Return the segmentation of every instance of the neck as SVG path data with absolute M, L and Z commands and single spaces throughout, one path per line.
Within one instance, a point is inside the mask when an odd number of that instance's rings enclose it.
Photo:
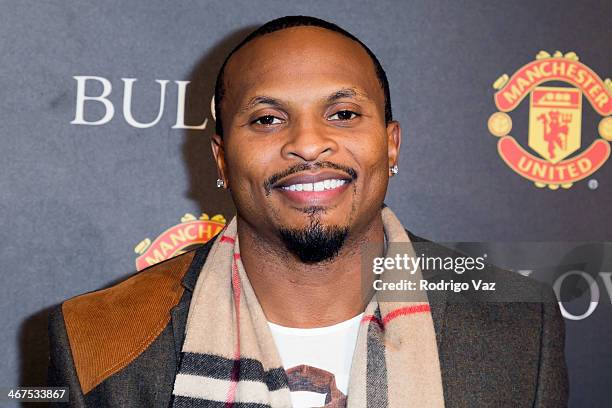
M 305 264 L 288 252 L 280 239 L 272 241 L 264 238 L 245 221 L 238 216 L 238 235 L 240 243 L 241 258 L 250 282 L 267 319 L 272 322 L 286 327 L 307 328 L 329 326 L 351 318 L 363 312 L 372 293 L 364 293 L 363 288 L 371 285 L 364 286 L 363 277 L 370 279 L 371 273 L 362 277 L 363 244 L 376 245 L 375 252 L 379 254 L 383 253 L 384 233 L 380 211 L 369 224 L 360 232 L 350 233 L 338 255 L 331 260 L 315 264 Z

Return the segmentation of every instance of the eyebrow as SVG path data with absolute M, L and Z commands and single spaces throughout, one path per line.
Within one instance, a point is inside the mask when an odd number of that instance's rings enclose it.
M 329 103 L 332 103 L 340 99 L 344 98 L 365 99 L 369 98 L 367 94 L 358 90 L 354 88 L 343 88 L 328 96 L 325 100 Z
M 281 101 L 275 98 L 270 97 L 266 96 L 256 96 L 251 98 L 247 104 L 240 108 L 239 113 L 243 113 L 251 109 L 260 104 L 270 105 L 279 108 L 283 105 Z
M 260 104 L 267 105 L 281 109 L 284 104 L 281 100 L 271 97 L 263 95 L 252 97 L 242 108 L 239 109 L 239 113 L 243 113 L 251 109 Z M 341 88 L 325 98 L 326 103 L 333 103 L 342 98 L 365 99 L 369 99 L 367 94 L 354 88 Z

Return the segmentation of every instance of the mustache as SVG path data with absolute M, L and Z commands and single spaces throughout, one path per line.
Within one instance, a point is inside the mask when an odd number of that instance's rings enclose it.
M 309 163 L 301 163 L 293 166 L 281 172 L 276 173 L 267 179 L 264 183 L 264 188 L 268 196 L 270 194 L 276 183 L 282 179 L 293 174 L 310 170 L 323 169 L 323 168 L 339 170 L 347 174 L 353 181 L 357 179 L 358 176 L 356 170 L 350 167 L 327 161 L 319 161 L 321 162 Z

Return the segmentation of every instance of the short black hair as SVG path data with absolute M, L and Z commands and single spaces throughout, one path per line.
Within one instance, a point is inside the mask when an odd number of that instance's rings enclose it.
M 224 70 L 231 56 L 252 40 L 261 36 L 288 28 L 305 26 L 310 27 L 318 27 L 330 30 L 338 33 L 360 44 L 370 57 L 374 65 L 376 75 L 384 93 L 384 100 L 385 122 L 388 123 L 392 120 L 392 113 L 389 86 L 386 74 L 377 58 L 374 54 L 366 45 L 353 35 L 335 24 L 329 22 L 315 17 L 298 15 L 296 16 L 286 16 L 272 20 L 264 24 L 251 33 L 230 52 L 221 67 L 217 76 L 215 86 L 215 104 L 214 102 L 215 115 L 216 133 L 223 138 L 223 130 L 221 108 L 221 103 L 225 93 L 224 84 Z

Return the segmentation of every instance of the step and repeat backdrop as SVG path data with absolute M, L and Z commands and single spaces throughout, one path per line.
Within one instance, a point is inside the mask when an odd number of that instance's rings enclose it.
M 70 297 L 115 283 L 141 269 L 211 239 L 235 213 L 229 195 L 216 189 L 209 138 L 215 126 L 211 105 L 215 75 L 229 49 L 261 23 L 282 15 L 307 14 L 332 21 L 356 35 L 375 52 L 388 73 L 395 118 L 403 125 L 403 138 L 399 175 L 392 179 L 386 202 L 412 232 L 432 240 L 478 242 L 457 245 L 464 250 L 486 252 L 504 267 L 544 280 L 570 295 L 562 297 L 572 407 L 610 406 L 612 383 L 612 245 L 604 243 L 612 240 L 612 163 L 609 159 L 612 136 L 612 1 L 251 1 L 62 1 L 0 1 L 0 164 L 0 261 L 2 277 L 0 305 L 2 311 L 0 387 L 44 385 L 48 354 L 46 327 L 49 308 Z

